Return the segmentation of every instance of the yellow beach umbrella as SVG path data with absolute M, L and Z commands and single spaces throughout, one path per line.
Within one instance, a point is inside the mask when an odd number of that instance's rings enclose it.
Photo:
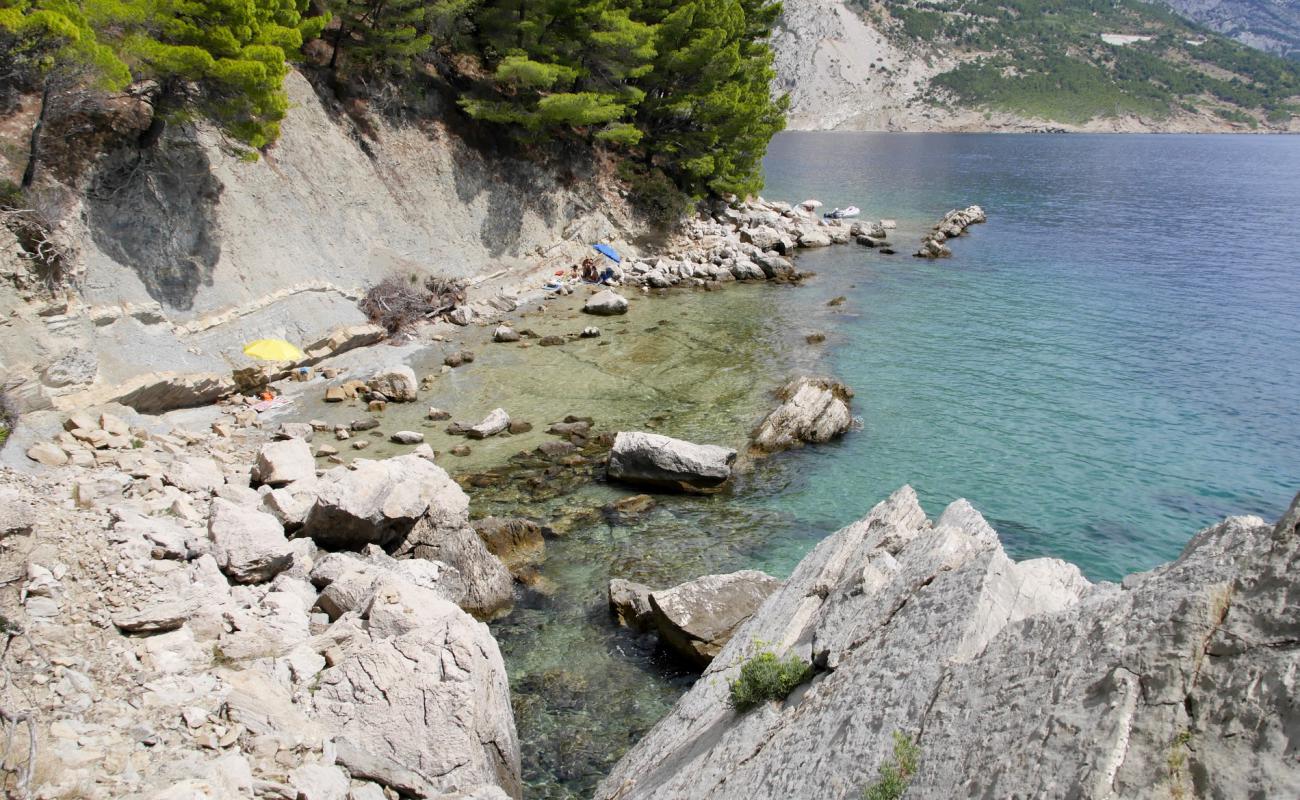
M 297 361 L 305 358 L 305 354 L 298 348 L 289 342 L 282 339 L 261 339 L 249 343 L 242 349 L 245 354 L 257 359 L 273 361 Z

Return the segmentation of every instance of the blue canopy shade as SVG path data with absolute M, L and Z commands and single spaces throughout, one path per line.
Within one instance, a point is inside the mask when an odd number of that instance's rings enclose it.
M 612 260 L 616 263 L 621 263 L 621 257 L 610 245 L 604 244 L 597 244 L 593 245 L 594 249 Z

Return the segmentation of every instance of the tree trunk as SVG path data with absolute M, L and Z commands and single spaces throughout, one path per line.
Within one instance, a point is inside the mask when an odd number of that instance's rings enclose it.
M 43 86 L 40 109 L 37 119 L 31 131 L 29 142 L 29 154 L 27 163 L 22 177 L 21 186 L 25 189 L 30 187 L 36 178 L 39 159 L 42 130 L 50 103 L 51 89 L 51 80 L 47 77 Z
M 340 19 L 340 24 L 338 29 L 334 38 L 334 45 L 328 67 L 331 70 L 336 70 L 337 61 L 342 44 L 342 41 L 345 34 L 345 23 Z

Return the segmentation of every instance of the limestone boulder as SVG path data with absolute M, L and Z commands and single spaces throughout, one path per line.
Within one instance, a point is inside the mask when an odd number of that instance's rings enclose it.
M 508 429 L 511 421 L 507 412 L 500 407 L 490 412 L 483 420 L 466 431 L 466 435 L 472 439 L 484 439 L 498 434 Z
M 803 376 L 789 382 L 778 391 L 777 397 L 781 404 L 764 418 L 752 435 L 752 449 L 759 453 L 771 453 L 798 447 L 805 443 L 823 443 L 840 436 L 849 430 L 853 423 L 850 404 L 854 393 L 843 384 L 828 378 Z
M 279 522 L 272 516 L 219 497 L 213 499 L 210 509 L 208 532 L 213 554 L 220 569 L 233 581 L 240 583 L 259 583 L 268 581 L 292 563 L 293 551 Z
M 504 662 L 488 629 L 438 594 L 389 575 L 377 583 L 364 613 L 369 628 L 354 637 L 338 662 L 320 675 L 320 687 L 311 698 L 317 719 L 332 733 L 338 762 L 353 778 L 377 782 L 404 796 L 426 798 L 468 794 L 497 787 L 516 799 L 522 796 L 519 749 Z
M 701 445 L 657 434 L 640 432 L 618 432 L 609 458 L 608 475 L 610 479 L 628 483 L 689 491 L 706 491 L 716 489 L 730 478 L 736 450 L 712 445 Z
M 461 489 L 441 468 L 418 456 L 410 455 L 380 461 L 360 459 L 347 466 L 336 467 L 323 474 L 316 489 L 314 502 L 305 519 L 300 535 L 310 537 L 326 549 L 360 549 L 371 543 L 389 549 L 401 542 L 420 519 L 432 514 L 440 523 L 459 524 L 467 518 L 468 500 Z
M 994 797 L 1291 797 L 1300 785 L 1300 766 L 1289 754 L 1286 733 L 1299 719 L 1288 677 L 1296 670 L 1300 590 L 1300 497 L 1275 527 L 1256 517 L 1233 517 L 1196 535 L 1176 561 L 1117 583 L 1090 584 L 1073 565 L 1050 559 L 1011 561 L 989 524 L 965 501 L 957 501 L 931 522 L 907 487 L 876 506 L 867 517 L 822 540 L 732 638 L 677 706 L 620 761 L 592 795 L 597 798 L 861 797 L 893 760 L 896 733 L 915 741 L 921 756 L 905 796 L 927 798 L 976 795 Z M 785 699 L 739 714 L 728 705 L 728 686 L 746 661 L 765 650 L 809 660 L 817 675 Z
M 627 299 L 613 290 L 607 289 L 595 294 L 588 298 L 583 307 L 583 311 L 590 314 L 608 316 L 626 314 L 629 305 Z
M 607 593 L 610 611 L 620 625 L 639 631 L 648 631 L 654 629 L 654 617 L 650 602 L 651 587 L 621 578 L 614 578 L 609 581 Z
M 411 367 L 404 365 L 397 365 L 385 369 L 377 373 L 366 382 L 370 391 L 379 393 L 389 400 L 395 402 L 411 402 L 417 399 L 419 386 L 414 372 Z
M 510 607 L 513 601 L 513 581 L 507 568 L 488 550 L 468 522 L 468 497 L 441 467 L 418 455 L 413 454 L 381 461 L 357 460 L 349 467 L 332 468 L 320 480 L 313 503 L 297 535 L 311 538 L 326 549 L 361 550 L 372 544 L 396 556 L 441 561 L 457 569 L 465 588 L 460 604 L 477 615 L 489 617 Z
M 315 461 L 308 443 L 304 438 L 293 438 L 284 440 L 269 442 L 261 447 L 251 474 L 254 483 L 277 487 L 299 482 L 309 482 L 316 477 Z
M 800 235 L 798 239 L 798 246 L 805 248 L 817 248 L 829 246 L 833 243 L 832 235 L 827 231 L 823 230 L 811 230 Z
M 665 644 L 689 662 L 701 668 L 707 666 L 729 640 L 738 627 L 752 616 L 762 604 L 780 585 L 780 581 L 760 571 L 745 570 L 734 573 L 704 576 L 663 591 L 652 591 L 647 598 L 650 608 L 650 622 Z

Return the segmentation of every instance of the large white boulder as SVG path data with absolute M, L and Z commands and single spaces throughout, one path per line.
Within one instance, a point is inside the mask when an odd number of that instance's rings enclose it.
M 208 530 L 213 555 L 222 571 L 233 581 L 239 583 L 258 583 L 267 581 L 292 564 L 293 551 L 279 522 L 269 514 L 239 505 L 218 496 L 211 503 Z
M 752 437 L 752 448 L 759 453 L 770 453 L 798 447 L 806 442 L 823 443 L 840 436 L 851 428 L 853 421 L 850 405 L 854 393 L 841 383 L 827 378 L 803 376 L 788 383 L 780 389 L 777 395 L 782 404 L 770 413 L 758 426 Z
M 416 454 L 379 461 L 358 460 L 350 466 L 331 469 L 320 479 L 315 499 L 297 535 L 309 537 L 326 549 L 359 550 L 374 544 L 397 556 L 440 561 L 454 567 L 462 579 L 465 591 L 459 602 L 467 611 L 490 618 L 513 604 L 513 579 L 501 561 L 491 554 L 469 524 L 468 497 L 442 468 Z
M 584 312 L 597 315 L 618 315 L 626 313 L 628 309 L 628 300 L 618 293 L 610 289 L 606 289 L 595 294 L 588 298 L 583 307 Z
M 252 473 L 254 483 L 281 486 L 300 481 L 309 481 L 316 476 L 315 462 L 308 442 L 300 437 L 270 442 L 260 448 Z
M 609 458 L 608 475 L 610 479 L 630 483 L 691 491 L 705 491 L 717 488 L 731 477 L 731 466 L 736 456 L 736 450 L 717 446 L 697 444 L 657 434 L 640 432 L 618 432 Z
M 487 628 L 437 593 L 388 574 L 378 580 L 362 615 L 369 625 L 352 637 L 342 658 L 323 674 L 312 700 L 318 720 L 333 733 L 338 762 L 355 778 L 374 781 L 407 796 L 440 797 L 499 787 L 515 798 L 521 797 L 520 757 L 505 668 L 497 645 Z

